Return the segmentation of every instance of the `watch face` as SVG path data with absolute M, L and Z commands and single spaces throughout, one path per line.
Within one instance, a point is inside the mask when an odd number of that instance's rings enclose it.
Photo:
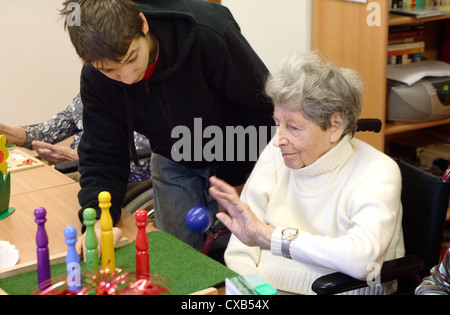
M 287 228 L 283 230 L 282 233 L 284 237 L 292 237 L 298 234 L 298 230 L 294 228 Z

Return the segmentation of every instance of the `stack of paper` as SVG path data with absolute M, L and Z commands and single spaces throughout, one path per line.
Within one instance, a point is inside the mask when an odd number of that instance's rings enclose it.
M 442 61 L 429 60 L 415 63 L 403 64 L 387 65 L 387 78 L 393 80 L 401 82 L 408 85 L 412 85 L 423 78 L 429 76 L 433 77 L 437 77 L 450 76 L 450 64 Z

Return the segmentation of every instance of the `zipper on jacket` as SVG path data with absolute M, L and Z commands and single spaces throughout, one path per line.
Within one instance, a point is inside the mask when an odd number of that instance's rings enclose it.
M 145 89 L 148 95 L 150 91 L 150 89 L 148 81 L 145 81 L 145 85 L 144 83 L 145 87 Z

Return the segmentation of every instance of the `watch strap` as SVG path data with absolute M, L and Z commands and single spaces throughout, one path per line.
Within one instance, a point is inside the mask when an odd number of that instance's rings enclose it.
M 298 235 L 298 230 L 296 229 L 292 229 L 296 231 L 295 235 L 285 236 L 284 235 L 284 231 L 286 230 L 285 228 L 282 232 L 281 243 L 281 252 L 284 257 L 290 259 L 292 259 L 290 253 L 290 244 L 292 240 L 296 239 Z
M 286 238 L 282 238 L 281 250 L 283 257 L 290 259 L 291 259 L 290 252 L 289 253 L 289 248 L 291 240 Z

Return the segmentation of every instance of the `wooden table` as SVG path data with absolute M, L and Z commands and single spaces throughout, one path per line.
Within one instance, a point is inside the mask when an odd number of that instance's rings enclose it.
M 11 196 L 10 206 L 15 207 L 15 212 L 7 218 L 0 222 L 0 240 L 5 240 L 15 245 L 19 251 L 20 257 L 19 263 L 24 263 L 36 259 L 36 242 L 35 244 L 37 226 L 34 220 L 34 209 L 38 207 L 44 207 L 47 211 L 47 222 L 45 225 L 49 240 L 50 255 L 60 253 L 64 248 L 64 240 L 63 231 L 66 226 L 73 225 L 78 229 L 81 225 L 77 215 L 77 211 L 80 207 L 77 198 L 77 194 L 80 188 L 78 183 L 74 182 L 73 183 L 27 193 Z
M 15 207 L 15 212 L 7 218 L 0 222 L 0 240 L 8 241 L 18 249 L 20 257 L 18 264 L 12 267 L 0 269 L 0 279 L 36 269 L 36 237 L 37 225 L 34 221 L 34 208 L 43 207 L 47 210 L 47 221 L 45 225 L 49 240 L 49 247 L 51 264 L 64 263 L 67 250 L 67 246 L 64 241 L 63 231 L 66 227 L 71 225 L 76 227 L 80 237 L 81 223 L 78 217 L 79 206 L 77 195 L 80 189 L 79 183 L 60 173 L 50 166 L 46 165 L 13 173 L 12 180 L 12 190 L 10 202 L 10 207 Z M 123 231 L 122 243 L 130 242 L 135 240 L 137 233 L 134 216 L 123 209 L 121 220 L 117 226 Z M 222 292 L 213 287 L 193 294 L 217 294 Z M 147 232 L 157 230 L 148 224 Z M 0 295 L 4 294 L 0 287 Z
M 10 206 L 15 208 L 15 212 L 7 218 L 0 222 L 0 240 L 8 241 L 18 249 L 20 257 L 18 264 L 24 264 L 33 263 L 36 259 L 36 242 L 35 244 L 37 226 L 34 220 L 34 208 L 43 207 L 47 209 L 47 221 L 45 225 L 49 240 L 49 248 L 51 257 L 63 256 L 67 251 L 63 233 L 64 228 L 71 225 L 76 227 L 80 237 L 81 223 L 78 217 L 78 211 L 80 207 L 77 196 L 80 187 L 78 183 L 47 165 L 42 166 L 12 173 L 11 193 Z M 124 237 L 131 241 L 135 239 L 137 231 L 134 221 L 134 216 L 123 210 L 121 222 L 117 225 L 124 233 Z M 152 230 L 149 225 L 148 230 Z
M 11 196 L 37 191 L 69 184 L 76 183 L 72 179 L 56 170 L 52 167 L 48 165 L 44 165 L 37 167 L 12 173 L 11 174 Z

